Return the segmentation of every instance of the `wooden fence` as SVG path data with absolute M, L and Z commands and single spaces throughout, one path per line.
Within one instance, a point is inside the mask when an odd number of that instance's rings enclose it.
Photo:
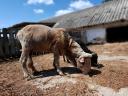
M 8 31 L 4 28 L 5 29 L 1 29 L 0 32 L 0 58 L 8 58 L 19 57 L 21 52 L 20 51 L 20 45 L 17 39 L 16 38 L 16 33 L 18 33 L 14 31 L 12 32 L 6 32 Z

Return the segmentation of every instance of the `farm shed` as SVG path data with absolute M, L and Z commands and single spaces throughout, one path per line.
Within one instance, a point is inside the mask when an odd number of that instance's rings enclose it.
M 55 24 L 54 27 L 60 27 L 67 28 L 71 34 L 72 35 L 76 37 L 76 39 L 79 38 L 84 42 L 86 43 L 90 43 L 92 42 L 94 43 L 99 42 L 99 43 L 103 42 L 107 42 L 124 41 L 128 41 L 128 20 L 128 0 L 115 0 L 111 1 L 89 8 L 63 15 L 47 19 L 48 20 L 39 21 L 42 22 Z

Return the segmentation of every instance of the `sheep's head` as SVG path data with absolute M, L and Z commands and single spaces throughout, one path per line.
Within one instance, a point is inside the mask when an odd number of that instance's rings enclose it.
M 81 55 L 77 60 L 77 68 L 78 68 L 83 72 L 81 73 L 86 74 L 90 71 L 91 67 L 91 56 L 93 55 L 89 54 L 88 56 L 86 55 Z

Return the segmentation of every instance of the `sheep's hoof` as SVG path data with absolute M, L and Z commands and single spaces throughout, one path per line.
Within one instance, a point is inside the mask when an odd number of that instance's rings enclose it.
M 70 74 L 68 73 L 63 73 L 68 77 L 70 77 Z
M 27 80 L 27 81 L 37 78 L 39 78 L 39 76 L 29 75 L 23 78 Z
M 99 64 L 95 63 L 91 66 L 98 68 L 98 69 L 104 67 L 102 64 Z
M 34 77 L 36 76 L 31 75 L 30 75 L 25 79 L 28 81 L 36 78 Z
M 62 76 L 70 76 L 69 73 L 67 73 L 59 72 L 59 75 Z
M 21 79 L 29 81 L 30 79 L 30 77 L 28 76 L 26 76 Z
M 66 75 L 62 72 L 59 72 L 60 77 L 61 76 L 62 76 Z

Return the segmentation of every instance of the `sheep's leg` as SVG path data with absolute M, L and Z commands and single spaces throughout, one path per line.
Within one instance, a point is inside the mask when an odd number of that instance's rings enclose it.
M 37 71 L 34 66 L 33 63 L 33 61 L 31 55 L 29 55 L 28 58 L 27 63 L 29 68 L 31 68 L 33 75 L 36 73 L 37 73 Z
M 64 62 L 66 62 L 66 57 L 63 55 L 62 54 Z
M 27 78 L 29 76 L 29 72 L 28 72 L 26 63 L 27 61 L 28 56 L 27 56 L 26 52 L 22 51 L 20 59 L 20 63 L 22 64 L 22 68 L 24 76 L 24 78 Z
M 77 66 L 77 64 L 75 58 L 71 56 L 67 55 L 66 54 L 67 60 L 68 61 L 72 63 L 70 64 L 73 64 L 76 68 Z
M 70 63 L 70 61 L 67 57 L 67 63 Z
M 54 59 L 53 63 L 54 67 L 57 71 L 59 75 L 63 76 L 64 74 L 61 69 L 59 63 L 59 57 L 60 59 L 59 55 L 59 51 L 58 50 L 57 51 L 55 47 L 54 54 Z
M 64 62 L 70 63 L 70 61 L 64 54 L 63 57 Z

